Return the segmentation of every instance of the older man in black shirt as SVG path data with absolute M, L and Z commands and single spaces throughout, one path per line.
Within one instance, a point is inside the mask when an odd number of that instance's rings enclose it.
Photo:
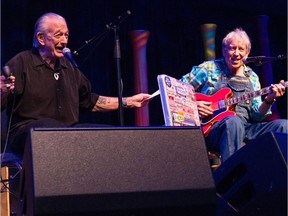
M 91 85 L 89 81 L 80 71 L 80 70 L 64 57 L 62 51 L 66 47 L 68 42 L 69 32 L 65 19 L 60 15 L 53 13 L 48 13 L 41 16 L 35 24 L 35 28 L 33 44 L 33 48 L 28 51 L 23 51 L 8 61 L 6 65 L 10 68 L 13 73 L 10 77 L 1 76 L 1 99 L 2 105 L 8 105 L 8 111 L 13 113 L 11 121 L 10 139 L 12 150 L 19 153 L 23 153 L 26 138 L 29 132 L 31 127 L 40 126 L 70 126 L 78 123 L 79 113 L 79 108 L 94 111 L 103 111 L 116 110 L 119 106 L 118 101 L 118 97 L 113 97 L 101 96 L 91 92 Z M 149 94 L 141 93 L 130 97 L 123 98 L 123 107 L 141 107 L 148 103 Z

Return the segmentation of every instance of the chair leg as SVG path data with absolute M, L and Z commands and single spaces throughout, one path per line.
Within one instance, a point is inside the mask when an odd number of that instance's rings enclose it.
M 220 154 L 216 152 L 208 151 L 208 156 L 210 161 L 211 169 L 214 170 L 218 168 L 221 164 L 221 158 Z
M 10 216 L 10 202 L 9 185 L 9 180 L 8 182 L 9 176 L 9 170 L 7 166 L 3 166 L 5 167 L 1 167 L 1 215 L 4 216 Z

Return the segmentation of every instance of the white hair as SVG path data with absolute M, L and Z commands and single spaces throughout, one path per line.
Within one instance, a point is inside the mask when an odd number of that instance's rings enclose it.
M 39 32 L 47 33 L 48 29 L 48 22 L 52 20 L 51 19 L 57 20 L 63 22 L 63 20 L 66 24 L 66 19 L 61 16 L 55 13 L 50 12 L 42 15 L 36 22 L 34 28 L 33 42 L 33 46 L 37 48 L 41 45 L 40 44 L 37 38 L 38 31 Z
M 241 28 L 237 28 L 235 29 L 226 35 L 222 41 L 222 49 L 226 48 L 229 44 L 233 38 L 237 37 L 242 39 L 246 45 L 247 51 L 250 52 L 251 48 L 251 42 L 249 37 L 245 31 Z

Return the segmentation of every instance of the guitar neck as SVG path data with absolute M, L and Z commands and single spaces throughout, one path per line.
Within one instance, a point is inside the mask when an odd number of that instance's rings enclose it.
M 268 94 L 273 92 L 274 91 L 270 88 L 272 87 L 265 87 L 265 88 L 252 92 L 247 93 L 242 95 L 233 97 L 225 100 L 223 101 L 226 107 L 227 106 L 228 106 L 236 104 L 240 102 L 254 98 L 260 96 Z M 288 81 L 287 80 L 283 86 L 287 88 L 288 84 Z

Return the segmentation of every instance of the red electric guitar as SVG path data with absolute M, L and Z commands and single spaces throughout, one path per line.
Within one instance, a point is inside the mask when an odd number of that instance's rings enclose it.
M 214 94 L 212 95 L 205 95 L 200 93 L 196 93 L 196 100 L 201 101 L 207 101 L 212 102 L 211 106 L 214 111 L 213 110 L 213 115 L 209 116 L 205 118 L 201 121 L 203 133 L 206 137 L 208 135 L 214 123 L 221 120 L 227 116 L 233 115 L 237 115 L 234 111 L 235 107 L 236 104 L 242 101 L 248 100 L 255 97 L 267 94 L 272 93 L 272 89 L 269 87 L 264 88 L 256 91 L 247 93 L 236 97 L 232 97 L 233 93 L 231 89 L 227 87 L 221 89 Z M 287 80 L 284 84 L 285 87 L 288 87 L 288 82 Z

